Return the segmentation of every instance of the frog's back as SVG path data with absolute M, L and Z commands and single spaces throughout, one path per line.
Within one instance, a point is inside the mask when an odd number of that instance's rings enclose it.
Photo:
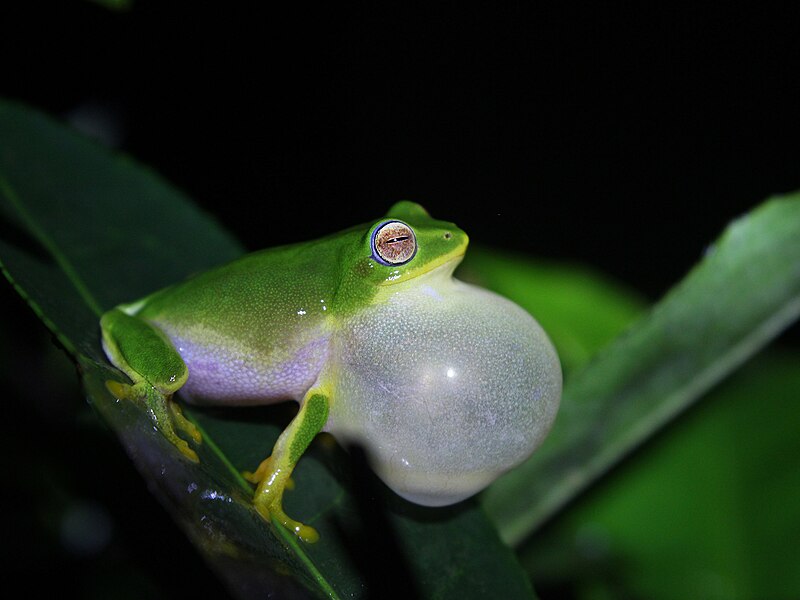
M 189 378 L 182 390 L 184 396 L 197 403 L 263 404 L 289 398 L 299 400 L 315 380 L 327 357 L 329 336 L 326 325 L 328 305 L 338 282 L 335 248 L 321 241 L 316 243 L 287 246 L 254 253 L 165 289 L 129 306 L 128 310 L 157 325 L 172 341 L 189 368 Z

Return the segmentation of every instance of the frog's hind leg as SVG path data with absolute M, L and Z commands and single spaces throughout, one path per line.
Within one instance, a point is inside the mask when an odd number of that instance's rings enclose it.
M 106 381 L 106 386 L 115 397 L 143 403 L 148 414 L 158 429 L 183 455 L 195 462 L 199 460 L 196 453 L 183 438 L 178 435 L 176 429 L 180 430 L 198 444 L 202 438 L 198 430 L 182 413 L 179 406 L 173 399 L 173 395 L 188 379 L 188 369 L 175 348 L 164 334 L 145 321 L 116 309 L 103 315 L 101 322 L 104 348 L 111 362 L 131 379 L 132 385 L 112 380 Z
M 271 456 L 263 461 L 254 473 L 245 473 L 246 477 L 257 486 L 253 501 L 258 512 L 267 520 L 276 520 L 306 542 L 314 543 L 319 537 L 315 529 L 292 519 L 283 511 L 282 502 L 283 494 L 286 489 L 293 487 L 290 477 L 297 462 L 314 438 L 322 429 L 327 421 L 329 406 L 329 395 L 319 388 L 313 388 L 306 395 L 297 414 L 275 443 Z

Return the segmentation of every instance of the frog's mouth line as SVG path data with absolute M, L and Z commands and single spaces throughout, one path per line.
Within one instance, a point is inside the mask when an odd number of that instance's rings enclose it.
M 430 274 L 436 271 L 441 271 L 443 275 L 447 275 L 455 270 L 455 268 L 461 261 L 466 253 L 468 243 L 465 241 L 463 244 L 448 253 L 418 269 L 410 269 L 401 274 L 398 270 L 397 275 L 388 277 L 379 284 L 382 286 L 389 286 L 403 282 L 407 282 L 417 277 Z

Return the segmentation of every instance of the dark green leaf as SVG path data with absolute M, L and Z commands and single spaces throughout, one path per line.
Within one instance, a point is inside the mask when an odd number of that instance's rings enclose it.
M 696 268 L 644 317 L 600 353 L 589 365 L 566 381 L 561 409 L 551 435 L 529 461 L 496 482 L 483 497 L 484 504 L 500 528 L 504 540 L 517 543 L 636 446 L 757 351 L 799 316 L 800 302 L 800 194 L 771 200 L 732 223 Z
M 392 591 L 427 597 L 484 597 L 493 593 L 508 598 L 532 597 L 530 583 L 475 501 L 444 510 L 420 509 L 393 496 L 357 460 L 353 468 L 345 453 L 321 438 L 295 470 L 296 490 L 286 495 L 286 510 L 318 528 L 323 538 L 315 545 L 304 545 L 280 527 L 266 523 L 252 510 L 249 487 L 238 471 L 254 468 L 268 453 L 282 425 L 292 416 L 281 407 L 219 411 L 194 409 L 188 412 L 206 434 L 199 466 L 185 461 L 152 427 L 144 412 L 128 402 L 117 403 L 104 387 L 105 379 L 122 377 L 106 364 L 99 343 L 99 314 L 122 301 L 130 301 L 160 287 L 240 255 L 241 247 L 207 216 L 151 172 L 123 157 L 116 157 L 35 112 L 7 102 L 0 103 L 0 257 L 5 274 L 72 355 L 82 371 L 90 401 L 120 437 L 132 459 L 183 529 L 240 597 L 262 597 L 268 593 L 355 597 Z
M 800 388 L 800 355 L 767 352 L 748 365 L 614 472 L 525 546 L 523 553 L 536 581 L 555 587 L 596 592 L 581 597 L 592 598 L 605 589 L 605 597 L 674 598 L 800 598 L 800 572 L 797 568 L 796 541 L 800 534 L 800 405 L 797 401 Z

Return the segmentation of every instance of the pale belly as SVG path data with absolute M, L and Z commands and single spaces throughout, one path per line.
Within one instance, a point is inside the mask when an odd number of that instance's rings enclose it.
M 179 333 L 170 330 L 169 324 L 158 324 L 168 336 L 187 365 L 189 377 L 179 393 L 183 398 L 192 403 L 202 405 L 264 405 L 290 399 L 301 401 L 306 392 L 314 385 L 328 357 L 329 340 L 327 336 L 310 337 L 306 339 L 292 340 L 266 348 L 226 338 L 214 332 L 196 330 Z

